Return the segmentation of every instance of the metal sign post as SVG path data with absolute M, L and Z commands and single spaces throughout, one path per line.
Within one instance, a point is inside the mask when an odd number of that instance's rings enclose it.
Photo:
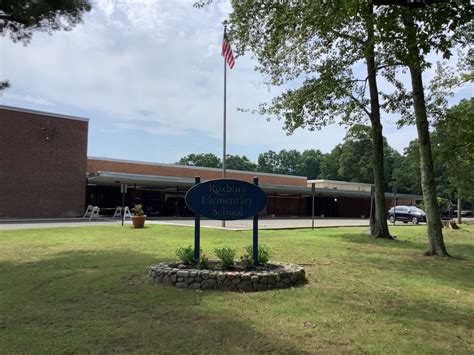
M 258 254 L 258 213 L 257 211 L 253 218 L 253 258 L 254 264 L 255 266 L 259 265 Z M 253 178 L 254 185 L 258 186 L 259 182 L 258 176 Z
M 199 262 L 200 258 L 200 214 L 197 212 L 195 212 L 195 221 L 194 242 L 194 256 L 195 262 Z M 195 185 L 199 184 L 201 179 L 200 176 L 196 176 L 195 179 Z
M 125 194 L 126 194 L 128 189 L 128 185 L 126 184 L 121 184 L 122 202 L 122 208 L 121 212 L 122 220 L 122 226 L 124 225 L 125 211 Z

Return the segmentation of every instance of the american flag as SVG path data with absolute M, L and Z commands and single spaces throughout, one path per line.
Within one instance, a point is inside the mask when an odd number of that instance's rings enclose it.
M 228 64 L 231 70 L 234 67 L 235 63 L 235 62 L 231 47 L 227 40 L 225 33 L 223 39 L 222 44 L 222 50 L 221 54 L 224 58 L 227 64 Z

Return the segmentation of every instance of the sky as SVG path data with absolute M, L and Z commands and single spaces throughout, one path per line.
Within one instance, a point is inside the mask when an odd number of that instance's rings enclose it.
M 0 81 L 8 78 L 12 87 L 0 94 L 0 104 L 89 118 L 88 156 L 167 163 L 174 163 L 184 156 L 193 153 L 213 153 L 222 157 L 223 115 L 223 59 L 220 54 L 223 29 L 222 22 L 232 10 L 228 1 L 216 1 L 200 10 L 193 7 L 194 0 L 99 0 L 92 2 L 93 9 L 83 16 L 83 22 L 71 31 L 54 32 L 50 35 L 45 33 L 35 33 L 30 44 L 13 43 L 8 37 L 0 37 Z M 245 155 L 255 162 L 260 153 L 267 151 L 318 149 L 327 153 L 344 138 L 347 129 L 336 124 L 317 131 L 298 130 L 290 136 L 285 133 L 282 122 L 276 120 L 268 121 L 260 115 L 237 111 L 237 108 L 255 109 L 259 103 L 267 102 L 284 88 L 269 88 L 263 84 L 262 75 L 254 70 L 255 63 L 249 54 L 236 59 L 234 70 L 227 70 L 227 154 Z M 385 116 L 383 123 L 385 136 L 391 146 L 401 152 L 417 134 L 414 126 L 396 128 L 397 116 Z M 457 92 L 451 103 L 458 103 L 460 99 L 472 95 L 467 88 Z M 429 72 L 424 76 L 428 79 L 434 74 Z

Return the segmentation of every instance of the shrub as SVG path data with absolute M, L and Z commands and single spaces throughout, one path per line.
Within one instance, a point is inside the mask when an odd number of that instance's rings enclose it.
M 199 268 L 202 269 L 209 269 L 209 260 L 207 256 L 201 251 L 201 254 L 199 264 Z
M 252 270 L 254 266 L 253 263 L 252 257 L 248 256 L 250 255 L 244 254 L 246 255 L 241 256 L 241 264 L 244 270 Z
M 234 265 L 234 261 L 236 252 L 236 248 L 226 247 L 222 247 L 220 248 L 215 248 L 214 251 L 215 254 L 220 261 L 221 266 L 224 270 L 225 269 L 229 268 Z
M 131 213 L 132 212 L 137 216 L 142 216 L 144 215 L 143 206 L 141 204 L 137 204 L 131 209 Z
M 258 255 L 259 263 L 261 264 L 265 264 L 269 261 L 271 256 L 272 256 L 272 251 L 267 246 L 263 245 L 259 245 L 258 248 Z M 250 245 L 245 248 L 245 250 L 250 257 L 250 259 L 253 259 L 253 247 L 254 246 Z
M 176 250 L 176 254 L 181 261 L 185 264 L 187 265 L 194 264 L 195 260 L 194 259 L 194 249 L 191 245 L 187 247 L 181 247 Z

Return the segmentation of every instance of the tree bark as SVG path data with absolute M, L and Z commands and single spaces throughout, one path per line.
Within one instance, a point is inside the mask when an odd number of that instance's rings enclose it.
M 424 203 L 427 215 L 428 235 L 428 248 L 424 255 L 438 255 L 449 256 L 444 243 L 441 220 L 437 198 L 435 178 L 429 130 L 429 123 L 427 117 L 426 107 L 422 77 L 421 62 L 419 50 L 417 44 L 416 27 L 410 15 L 406 23 L 407 46 L 410 59 L 408 65 L 411 78 L 413 104 L 419 143 L 420 159 L 421 181 Z
M 462 210 L 461 197 L 460 191 L 458 190 L 457 208 L 457 223 L 458 225 L 462 223 L 461 210 Z
M 374 25 L 372 20 L 373 12 L 373 6 L 370 1 L 368 6 L 369 12 L 369 16 L 367 22 L 367 52 L 366 56 L 367 74 L 369 87 L 371 111 L 370 117 L 372 132 L 372 145 L 373 167 L 374 181 L 375 211 L 373 221 L 371 219 L 371 235 L 378 238 L 388 238 L 392 239 L 388 229 L 385 207 L 385 195 L 384 188 L 385 184 L 384 173 L 384 159 L 382 126 L 380 118 L 380 110 L 379 97 L 377 83 L 377 72 L 375 62 L 374 39 Z

